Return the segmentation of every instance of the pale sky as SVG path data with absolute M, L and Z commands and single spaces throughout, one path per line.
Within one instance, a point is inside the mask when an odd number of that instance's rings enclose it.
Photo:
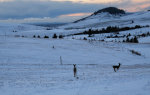
M 110 7 L 111 6 L 120 8 L 126 10 L 124 11 L 132 12 L 141 11 L 145 10 L 150 9 L 150 0 L 0 0 L 0 21 L 7 22 L 17 22 L 21 23 L 28 22 L 69 22 L 85 17 L 98 10 L 106 7 Z

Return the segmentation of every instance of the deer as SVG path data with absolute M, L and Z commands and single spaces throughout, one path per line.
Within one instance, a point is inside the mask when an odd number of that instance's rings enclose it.
M 76 65 L 77 64 L 73 64 L 74 68 L 73 67 L 74 77 L 76 77 L 77 70 Z
M 116 73 L 116 69 L 119 70 L 121 64 L 119 62 L 118 64 L 120 65 L 113 65 L 114 70 Z

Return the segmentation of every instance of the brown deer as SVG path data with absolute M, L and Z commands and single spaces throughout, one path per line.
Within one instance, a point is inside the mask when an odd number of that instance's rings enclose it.
M 116 73 L 116 69 L 119 70 L 121 64 L 119 62 L 118 64 L 120 65 L 113 65 L 114 70 Z
M 74 72 L 74 77 L 76 77 L 77 70 L 76 65 L 77 64 L 73 64 L 74 68 L 73 70 Z

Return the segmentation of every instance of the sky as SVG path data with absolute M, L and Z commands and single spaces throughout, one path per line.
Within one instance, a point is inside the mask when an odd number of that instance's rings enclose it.
M 117 7 L 121 9 L 123 9 L 128 12 L 134 12 L 141 11 L 145 10 L 150 9 L 150 0 L 0 0 L 0 22 L 9 22 L 24 23 L 28 23 L 33 22 L 31 23 L 38 22 L 47 22 L 51 23 L 56 22 L 72 22 L 76 20 L 87 16 L 100 9 L 107 7 L 114 6 L 112 7 Z

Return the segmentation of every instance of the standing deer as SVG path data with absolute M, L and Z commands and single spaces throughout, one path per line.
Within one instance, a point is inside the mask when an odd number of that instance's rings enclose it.
M 114 70 L 116 73 L 116 69 L 119 70 L 121 64 L 119 62 L 118 64 L 120 65 L 113 65 Z
M 77 64 L 73 64 L 74 68 L 73 70 L 74 72 L 74 77 L 76 77 L 77 70 L 76 65 Z

